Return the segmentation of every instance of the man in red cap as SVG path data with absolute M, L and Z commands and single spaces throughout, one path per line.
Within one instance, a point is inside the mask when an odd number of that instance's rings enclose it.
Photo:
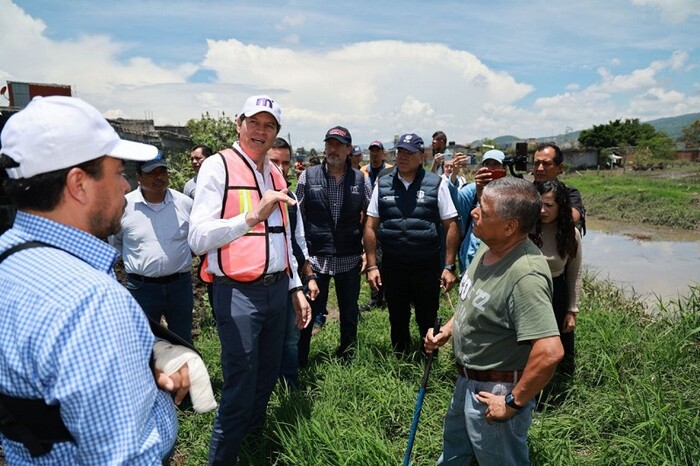
M 335 354 L 344 361 L 350 360 L 355 352 L 353 347 L 357 337 L 358 305 L 363 248 L 362 241 L 362 223 L 371 193 L 371 186 L 366 176 L 359 171 L 351 167 L 350 156 L 352 149 L 352 139 L 349 131 L 340 125 L 328 130 L 325 137 L 324 160 L 322 164 L 309 167 L 301 174 L 295 191 L 304 220 L 306 240 L 312 267 L 317 279 L 319 295 L 311 304 L 314 317 L 326 309 L 330 279 L 334 280 L 340 316 L 340 344 Z M 308 362 L 311 328 L 302 329 L 299 344 L 299 363 L 303 368 Z
M 385 153 L 384 147 L 382 141 L 375 140 L 370 144 L 369 149 L 370 156 L 369 159 L 369 164 L 362 166 L 360 170 L 367 175 L 370 179 L 372 186 L 376 183 L 376 179 L 381 171 L 387 168 L 391 168 L 392 165 L 384 161 Z

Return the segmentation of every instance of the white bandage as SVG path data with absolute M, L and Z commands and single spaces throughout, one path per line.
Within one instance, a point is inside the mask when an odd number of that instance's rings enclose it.
M 206 367 L 200 356 L 194 351 L 186 347 L 179 345 L 175 345 L 163 340 L 157 340 L 153 348 L 153 354 L 156 367 L 169 376 L 177 372 L 182 365 L 187 363 L 189 371 L 190 383 L 190 387 L 189 392 L 193 408 L 197 413 L 204 413 L 212 410 L 216 408 L 217 404 L 213 394 L 210 378 Z

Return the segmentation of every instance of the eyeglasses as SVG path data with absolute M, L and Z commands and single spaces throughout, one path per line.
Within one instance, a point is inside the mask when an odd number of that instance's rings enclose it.
M 549 168 L 554 166 L 555 165 L 553 161 L 551 160 L 534 160 L 532 164 L 536 167 L 541 165 L 544 168 Z

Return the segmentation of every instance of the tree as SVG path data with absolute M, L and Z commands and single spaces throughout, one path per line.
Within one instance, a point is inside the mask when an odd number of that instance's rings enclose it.
M 603 125 L 594 125 L 592 129 L 583 130 L 579 136 L 579 143 L 586 147 L 599 149 L 622 146 L 637 146 L 649 149 L 655 158 L 672 158 L 675 147 L 672 139 L 665 133 L 657 130 L 651 125 L 647 123 L 640 123 L 638 119 L 627 119 L 623 121 L 618 119 Z
M 194 144 L 203 144 L 208 146 L 215 152 L 223 148 L 230 147 L 238 138 L 237 128 L 235 124 L 224 112 L 217 118 L 212 118 L 207 111 L 199 120 L 191 119 L 187 121 L 186 126 L 190 130 L 191 138 Z
M 695 122 L 689 125 L 683 129 L 683 135 L 681 139 L 685 144 L 687 148 L 696 148 L 700 147 L 700 120 L 696 120 Z
M 673 140 L 663 132 L 657 132 L 657 134 L 649 138 L 638 141 L 637 146 L 639 148 L 645 148 L 649 149 L 654 159 L 674 159 L 675 155 L 676 146 Z

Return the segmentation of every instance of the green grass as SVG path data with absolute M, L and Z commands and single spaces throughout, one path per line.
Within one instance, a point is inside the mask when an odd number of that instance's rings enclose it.
M 700 228 L 700 163 L 678 163 L 662 171 L 635 172 L 628 169 L 623 175 L 622 170 L 608 171 L 585 171 L 563 177 L 563 181 L 571 184 L 580 190 L 588 214 L 601 219 L 626 222 L 649 223 L 666 227 L 692 230 Z
M 688 297 L 660 304 L 660 315 L 649 319 L 641 302 L 629 299 L 609 282 L 597 282 L 586 276 L 577 333 L 577 373 L 555 406 L 547 406 L 536 414 L 530 433 L 531 463 L 539 465 L 686 465 L 700 459 L 700 404 L 695 384 L 700 374 L 700 288 L 691 288 Z M 241 462 L 249 465 L 394 465 L 402 463 L 423 368 L 419 357 L 398 360 L 391 354 L 387 311 L 375 310 L 361 315 L 357 356 L 351 365 L 341 365 L 332 355 L 338 341 L 338 323 L 331 321 L 312 340 L 311 365 L 300 374 L 304 389 L 293 393 L 278 386 L 272 398 L 263 438 L 245 449 Z M 450 345 L 440 353 L 433 366 L 413 451 L 413 465 L 435 464 L 441 450 L 442 422 L 456 377 Z M 205 465 L 213 416 L 182 412 L 176 464 Z M 221 379 L 218 358 L 218 339 L 206 310 L 199 313 L 203 323 L 196 344 L 202 350 L 218 396 Z M 449 302 L 444 300 L 440 313 L 446 318 L 452 313 Z M 364 284 L 362 304 L 368 292 Z

